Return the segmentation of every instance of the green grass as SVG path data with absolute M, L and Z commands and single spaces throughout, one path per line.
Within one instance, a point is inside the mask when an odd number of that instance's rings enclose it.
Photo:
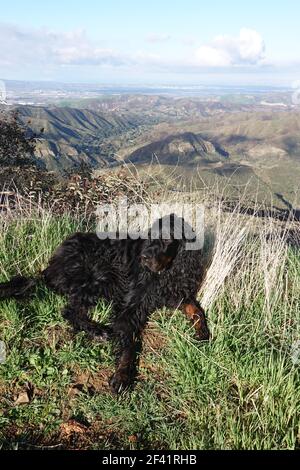
M 11 300 L 0 303 L 0 339 L 6 343 L 8 360 L 0 366 L 0 442 L 3 449 L 39 448 L 54 446 L 65 448 L 120 449 L 292 449 L 300 447 L 299 411 L 300 395 L 299 364 L 293 365 L 291 354 L 292 343 L 300 339 L 300 254 L 290 249 L 276 280 L 276 288 L 266 304 L 265 278 L 252 263 L 245 265 L 242 274 L 234 274 L 212 303 L 208 313 L 212 339 L 209 343 L 200 344 L 195 340 L 191 329 L 179 312 L 158 311 L 152 318 L 145 337 L 145 348 L 141 359 L 140 376 L 135 390 L 118 397 L 112 396 L 106 383 L 114 368 L 110 345 L 96 345 L 88 341 L 84 333 L 74 335 L 59 313 L 65 300 L 41 288 L 28 303 L 18 303 Z M 79 229 L 89 229 L 88 225 L 65 216 L 58 219 L 46 216 L 35 220 L 21 219 L 3 223 L 0 238 L 0 271 L 1 281 L 18 272 L 32 274 L 44 267 L 53 249 L 69 234 Z M 103 321 L 107 318 L 109 307 L 100 301 L 93 318 Z M 26 391 L 30 403 L 17 404 L 17 400 Z

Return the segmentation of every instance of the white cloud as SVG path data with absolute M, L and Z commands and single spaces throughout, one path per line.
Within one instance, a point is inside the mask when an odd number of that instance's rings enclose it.
M 238 65 L 258 65 L 264 62 L 265 56 L 265 44 L 261 35 L 255 30 L 246 28 L 242 28 L 238 36 L 237 37 L 226 35 L 217 36 L 212 42 L 211 44 L 200 46 L 195 52 L 195 57 L 194 61 L 196 65 L 207 67 L 226 67 Z
M 195 37 L 193 36 L 187 36 L 182 39 L 182 44 L 185 46 L 195 46 L 197 43 L 197 41 Z
M 211 43 L 202 45 L 197 49 L 192 40 L 181 50 L 174 43 L 173 54 L 169 47 L 167 54 L 155 47 L 144 50 L 127 51 L 123 43 L 119 50 L 104 46 L 104 41 L 94 41 L 81 29 L 68 32 L 60 32 L 44 29 L 31 29 L 14 25 L 0 23 L 0 76 L 30 75 L 34 72 L 36 76 L 48 74 L 52 76 L 58 76 L 68 73 L 76 80 L 76 76 L 94 71 L 93 67 L 98 67 L 100 71 L 111 73 L 113 69 L 120 73 L 125 70 L 130 74 L 169 73 L 175 74 L 190 73 L 198 73 L 200 69 L 208 73 L 215 67 L 222 67 L 229 70 L 233 68 L 237 71 L 245 65 L 252 65 L 252 70 L 266 63 L 264 59 L 265 47 L 262 36 L 255 30 L 243 28 L 237 37 L 226 35 L 217 36 Z M 167 33 L 148 35 L 148 41 L 155 43 L 167 41 L 171 38 Z
M 152 43 L 160 43 L 169 41 L 171 38 L 170 34 L 164 33 L 159 34 L 155 33 L 151 33 L 153 34 L 149 34 L 146 38 L 146 41 Z
M 212 46 L 202 46 L 195 52 L 196 64 L 198 65 L 208 67 L 219 67 L 223 66 L 225 67 L 231 65 L 231 58 L 227 51 L 221 48 L 217 48 Z
M 0 24 L 1 63 L 8 65 L 44 65 L 42 64 L 53 65 L 120 65 L 129 61 L 130 59 L 114 50 L 100 47 L 92 42 L 87 36 L 84 30 L 77 30 L 69 32 L 55 32 L 48 30 L 35 29 L 35 30 L 24 29 L 14 25 Z
M 55 49 L 54 51 L 57 62 L 63 65 L 102 65 L 106 64 L 113 65 L 121 65 L 127 62 L 127 60 L 119 54 L 111 49 L 107 49 L 92 47 L 86 44 L 79 44 L 77 45 L 62 46 Z
M 14 25 L 0 23 L 0 42 L 1 46 L 0 57 L 0 65 L 3 69 L 15 66 L 19 68 L 24 67 L 29 68 L 32 66 L 38 67 L 65 66 L 108 66 L 115 67 L 140 65 L 152 67 L 153 66 L 167 66 L 167 62 L 158 54 L 151 52 L 139 51 L 128 53 L 121 52 L 110 48 L 99 47 L 99 42 L 95 43 L 89 38 L 84 30 L 78 30 L 67 32 L 55 32 L 50 30 L 32 29 L 27 29 Z

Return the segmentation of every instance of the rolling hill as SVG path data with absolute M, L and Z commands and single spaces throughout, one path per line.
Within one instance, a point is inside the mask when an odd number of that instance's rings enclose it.
M 199 164 L 207 164 L 225 159 L 229 157 L 229 154 L 221 148 L 217 148 L 210 142 L 190 132 L 186 132 L 182 134 L 171 135 L 161 140 L 154 142 L 136 150 L 132 154 L 128 156 L 126 160 L 132 163 L 140 164 L 143 163 L 149 163 L 156 160 L 161 164 L 193 166 Z

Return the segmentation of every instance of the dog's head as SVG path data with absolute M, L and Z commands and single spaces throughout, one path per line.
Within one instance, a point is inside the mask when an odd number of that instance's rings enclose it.
M 177 253 L 178 245 L 178 241 L 173 240 L 169 239 L 163 239 L 153 240 L 145 240 L 141 253 L 141 264 L 145 267 L 147 267 L 150 271 L 159 273 L 167 269 L 171 264 Z
M 164 217 L 156 221 L 148 232 L 148 237 L 144 242 L 141 254 L 141 264 L 149 269 L 150 271 L 159 273 L 169 268 L 176 256 L 181 242 L 180 239 L 175 239 L 175 225 L 182 221 L 182 219 L 180 219 L 173 214 L 172 215 Z

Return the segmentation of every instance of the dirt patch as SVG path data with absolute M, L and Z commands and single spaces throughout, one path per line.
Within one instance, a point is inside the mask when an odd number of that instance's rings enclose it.
M 59 437 L 60 444 L 63 449 L 78 450 L 85 450 L 94 448 L 96 443 L 98 448 L 104 447 L 117 448 L 122 448 L 123 446 L 121 443 L 122 437 L 115 432 L 110 430 L 108 424 L 101 421 L 95 421 L 92 425 L 88 427 L 79 423 L 75 420 L 71 420 L 66 423 L 63 423 L 60 427 L 60 433 Z
M 155 352 L 156 353 L 162 351 L 167 345 L 167 339 L 165 335 L 159 331 L 155 325 L 155 324 L 150 322 L 146 329 L 144 334 L 143 337 L 143 349 L 145 353 L 151 352 Z
M 107 448 L 116 449 L 124 447 L 123 440 L 123 436 L 119 436 L 116 432 L 110 430 L 108 424 L 101 421 L 97 421 L 90 426 L 87 426 L 73 419 L 70 419 L 60 425 L 58 432 L 48 436 L 42 429 L 38 431 L 30 426 L 21 429 L 14 425 L 7 427 L 2 431 L 1 442 L 3 450 L 8 449 L 28 450 L 32 449 L 41 450 L 53 449 L 84 450 L 93 449 L 96 444 L 98 448 Z M 128 438 L 128 449 L 130 446 L 130 442 Z
M 108 386 L 109 379 L 112 373 L 112 370 L 108 368 L 101 368 L 97 374 L 89 372 L 79 371 L 76 373 L 74 375 L 72 383 L 69 388 L 68 392 L 68 396 L 71 398 L 81 393 L 87 393 L 91 395 L 98 393 L 110 393 L 109 384 Z
M 61 347 L 67 343 L 74 339 L 74 334 L 71 329 L 64 325 L 56 325 L 54 326 L 48 327 L 45 332 L 45 335 L 47 339 L 47 344 L 53 347 L 54 346 L 57 348 Z

